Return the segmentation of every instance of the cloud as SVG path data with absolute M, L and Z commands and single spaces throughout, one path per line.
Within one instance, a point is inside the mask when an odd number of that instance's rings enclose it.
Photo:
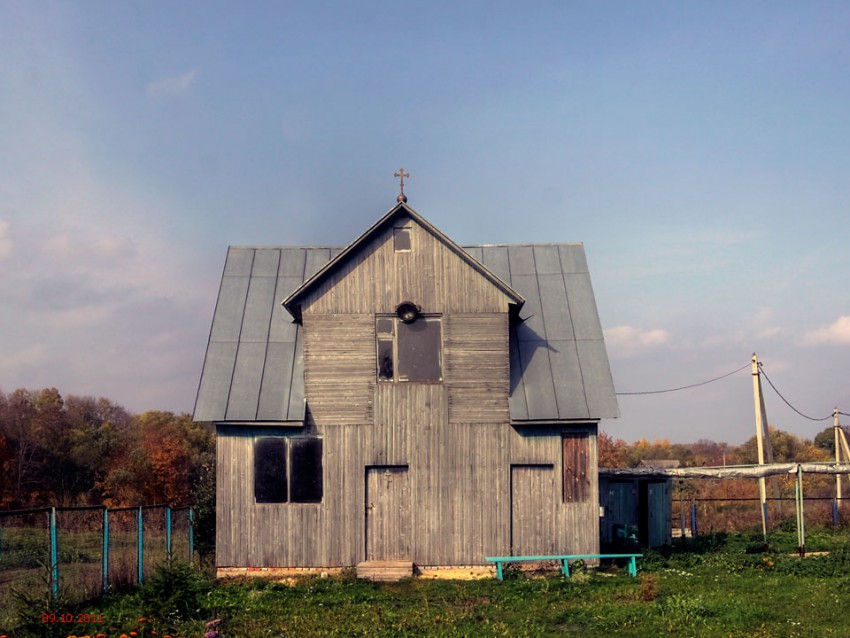
M 30 346 L 3 356 L 0 364 L 0 368 L 10 371 L 15 371 L 21 368 L 31 368 L 45 365 L 49 359 L 49 351 L 47 345 L 42 343 Z
M 0 219 L 0 260 L 1 260 L 11 255 L 13 247 L 11 239 L 9 235 L 9 223 Z
M 606 343 L 609 348 L 616 353 L 626 356 L 644 352 L 666 344 L 670 341 L 671 334 L 667 331 L 662 329 L 645 330 L 629 326 L 618 326 L 604 331 Z
M 846 345 L 850 345 L 850 316 L 846 315 L 842 315 L 833 323 L 829 325 L 807 333 L 803 336 L 803 345 L 809 345 L 836 344 Z
M 146 85 L 145 90 L 147 95 L 152 98 L 163 97 L 177 97 L 186 94 L 190 89 L 194 83 L 197 76 L 197 69 L 192 69 L 182 74 L 160 78 L 151 82 Z
M 751 329 L 754 338 L 758 340 L 764 340 L 775 336 L 782 332 L 781 328 L 773 324 L 773 312 L 772 308 L 761 306 L 757 311 L 751 321 Z

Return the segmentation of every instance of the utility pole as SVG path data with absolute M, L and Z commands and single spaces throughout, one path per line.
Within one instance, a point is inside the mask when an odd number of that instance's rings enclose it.
M 755 352 L 752 357 L 752 372 L 753 382 L 757 448 L 759 465 L 764 465 L 766 459 L 768 463 L 773 463 L 773 455 L 769 437 L 766 413 L 761 385 L 759 365 Z M 759 487 L 763 535 L 764 539 L 767 540 L 767 507 L 766 502 L 767 494 L 765 477 L 759 477 Z
M 835 453 L 835 462 L 837 466 L 841 463 L 840 428 L 838 416 L 839 412 L 837 406 L 833 411 L 834 425 Z M 842 497 L 841 474 L 836 474 L 836 496 L 837 504 L 840 508 Z

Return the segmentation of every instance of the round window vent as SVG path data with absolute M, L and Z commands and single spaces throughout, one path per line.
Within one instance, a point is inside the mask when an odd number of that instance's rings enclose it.
M 420 312 L 420 308 L 412 302 L 408 301 L 404 301 L 398 305 L 396 309 L 396 314 L 402 322 L 407 324 L 415 322 L 419 316 Z

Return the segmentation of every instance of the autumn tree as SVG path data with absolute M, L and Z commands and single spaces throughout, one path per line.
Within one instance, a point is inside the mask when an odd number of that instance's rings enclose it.
M 622 468 L 627 467 L 627 449 L 628 445 L 623 439 L 616 439 L 600 430 L 597 437 L 598 463 L 599 467 L 612 468 Z

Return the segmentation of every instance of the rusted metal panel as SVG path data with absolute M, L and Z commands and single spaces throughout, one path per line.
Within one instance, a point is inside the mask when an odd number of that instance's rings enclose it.
M 589 434 L 585 432 L 564 432 L 563 437 L 563 497 L 565 502 L 572 503 L 585 503 L 589 501 L 591 491 L 590 476 L 590 457 Z

